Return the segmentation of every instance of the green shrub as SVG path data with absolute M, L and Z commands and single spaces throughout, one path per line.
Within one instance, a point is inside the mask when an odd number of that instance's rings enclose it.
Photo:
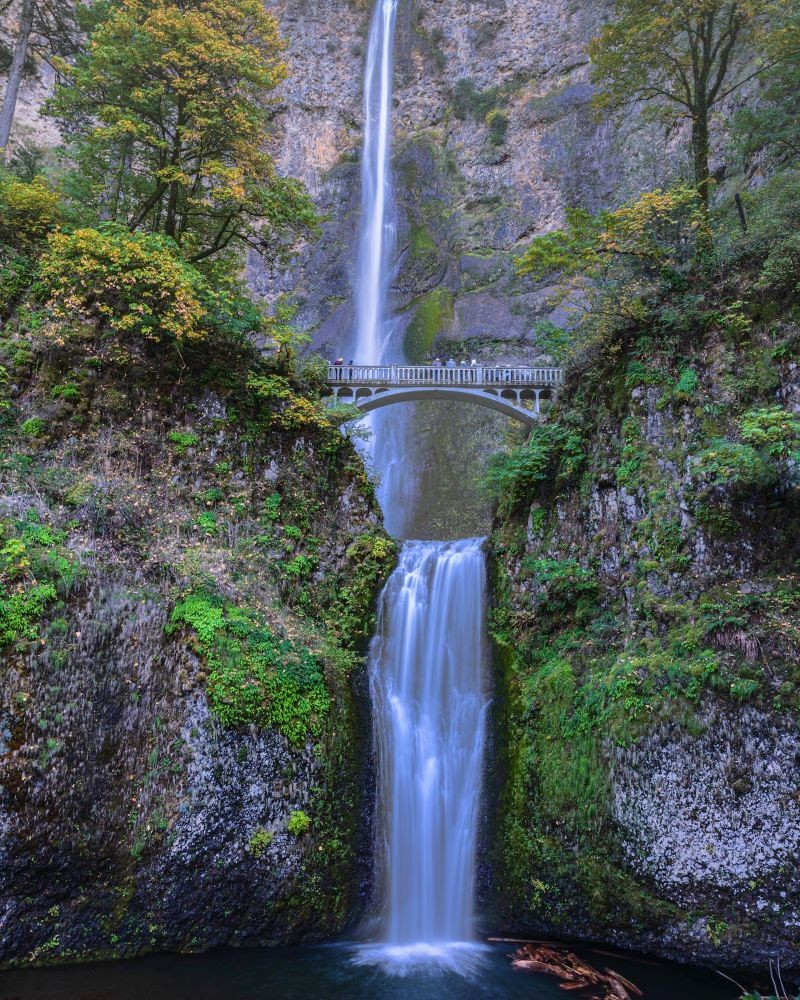
M 44 437 L 47 431 L 47 423 L 44 419 L 36 417 L 26 420 L 21 427 L 21 431 L 25 436 L 38 439 Z
M 502 146 L 505 142 L 509 121 L 509 117 L 505 112 L 498 109 L 494 109 L 487 114 L 485 118 L 485 124 L 488 126 L 490 143 L 495 146 Z
M 175 447 L 176 454 L 181 455 L 185 454 L 188 449 L 196 447 L 199 443 L 199 437 L 192 432 L 175 430 L 168 433 L 168 439 Z
M 676 398 L 686 400 L 692 398 L 696 391 L 699 381 L 697 373 L 693 368 L 683 368 L 680 373 L 678 380 L 673 390 L 673 394 Z
M 0 261 L 7 255 L 13 256 L 19 253 L 27 254 L 36 249 L 56 226 L 61 219 L 60 197 L 48 187 L 44 180 L 38 177 L 27 183 L 8 175 L 0 174 Z
M 64 400 L 68 402 L 74 402 L 80 399 L 80 391 L 78 387 L 75 383 L 70 382 L 58 385 L 52 388 L 50 392 L 51 398 Z
M 248 845 L 248 850 L 252 857 L 257 859 L 261 858 L 272 842 L 274 838 L 273 834 L 262 827 L 257 827 L 250 839 Z
M 39 623 L 48 605 L 57 598 L 56 588 L 51 582 L 34 585 L 23 591 L 4 596 L 0 589 L 0 646 L 23 639 L 36 639 Z
M 179 258 L 175 245 L 167 237 L 131 232 L 124 226 L 106 224 L 94 229 L 88 228 L 52 234 L 39 268 L 38 287 L 54 320 L 49 329 L 53 338 L 62 339 L 65 325 L 74 320 L 84 322 L 97 315 L 110 330 L 119 335 L 133 335 L 148 340 L 174 339 L 179 342 L 207 336 L 210 318 L 204 300 L 209 297 L 204 280 L 197 270 Z
M 777 471 L 774 465 L 766 460 L 762 454 L 749 444 L 743 444 L 724 439 L 713 440 L 711 446 L 700 453 L 693 468 L 694 475 L 714 487 L 728 487 L 747 489 L 774 485 L 777 480 Z
M 763 408 L 751 410 L 743 415 L 740 421 L 741 438 L 748 444 L 766 451 L 768 455 L 774 458 L 789 458 L 800 446 L 800 418 L 779 406 L 771 406 Z
M 309 830 L 311 823 L 310 817 L 302 810 L 293 810 L 290 815 L 288 823 L 288 832 L 296 837 L 300 837 Z
M 578 430 L 560 424 L 544 424 L 534 428 L 527 443 L 491 457 L 483 483 L 490 496 L 497 501 L 501 512 L 510 512 L 525 501 L 533 499 L 537 488 L 551 476 L 556 476 L 565 481 L 575 475 L 585 461 L 586 455 L 581 434 Z
M 217 534 L 219 530 L 218 520 L 216 515 L 210 512 L 202 512 L 196 519 L 196 525 L 203 533 L 209 536 L 213 536 Z

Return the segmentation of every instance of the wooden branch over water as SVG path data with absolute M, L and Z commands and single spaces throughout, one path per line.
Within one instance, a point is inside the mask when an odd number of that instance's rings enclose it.
M 561 980 L 560 989 L 568 991 L 593 989 L 590 1000 L 632 1000 L 643 995 L 640 989 L 620 974 L 607 967 L 600 971 L 569 950 L 538 942 L 522 943 L 512 957 L 513 968 L 556 976 Z

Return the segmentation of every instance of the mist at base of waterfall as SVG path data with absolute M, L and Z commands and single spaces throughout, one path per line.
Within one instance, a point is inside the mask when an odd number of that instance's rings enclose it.
M 388 975 L 405 977 L 423 972 L 438 972 L 470 978 L 478 976 L 488 960 L 492 950 L 488 946 L 472 941 L 422 941 L 408 944 L 370 943 L 358 947 L 353 956 L 353 964 L 360 966 L 378 966 Z

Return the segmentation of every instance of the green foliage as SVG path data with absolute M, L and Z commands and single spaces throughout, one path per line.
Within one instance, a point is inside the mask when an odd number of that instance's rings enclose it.
M 61 203 L 59 195 L 47 186 L 43 178 L 34 178 L 31 182 L 26 183 L 0 171 L 0 262 L 17 254 L 29 254 L 39 248 L 49 233 L 53 231 L 61 219 Z
M 344 648 L 351 649 L 366 641 L 371 635 L 375 620 L 374 609 L 377 590 L 395 566 L 397 555 L 397 546 L 392 539 L 377 531 L 362 534 L 348 547 L 346 581 L 334 600 L 329 619 L 329 629 Z
M 779 480 L 781 464 L 787 460 L 796 461 L 800 451 L 800 419 L 781 407 L 775 405 L 747 411 L 740 419 L 739 424 L 742 442 L 719 438 L 697 456 L 694 472 L 699 479 L 712 486 L 739 489 L 763 488 L 772 486 Z
M 34 584 L 23 591 L 5 595 L 0 591 L 0 646 L 24 639 L 32 640 L 36 638 L 40 621 L 48 605 L 57 598 L 56 587 L 51 583 Z
M 217 516 L 211 512 L 206 511 L 198 515 L 195 522 L 202 533 L 208 536 L 214 536 L 218 534 L 219 528 Z
M 37 439 L 45 436 L 47 432 L 47 422 L 42 418 L 35 417 L 25 420 L 20 428 L 22 433 L 29 438 Z
M 287 639 L 280 639 L 252 610 L 239 608 L 207 593 L 195 593 L 189 595 L 174 608 L 167 631 L 171 635 L 184 624 L 194 631 L 199 651 L 206 659 L 208 671 L 207 694 L 211 708 L 225 726 L 236 727 L 252 724 L 277 727 L 294 745 L 301 745 L 309 736 L 318 737 L 325 717 L 330 707 L 330 698 L 325 684 L 319 659 L 306 648 Z
M 694 474 L 710 486 L 719 487 L 727 486 L 743 489 L 772 486 L 777 478 L 776 469 L 752 446 L 724 439 L 717 439 L 711 442 L 711 446 L 700 453 L 693 468 Z
M 539 606 L 548 613 L 564 612 L 575 605 L 586 604 L 587 597 L 590 603 L 597 593 L 597 584 L 594 573 L 578 564 L 574 559 L 564 559 L 536 558 L 527 555 L 521 562 L 520 578 L 531 582 L 537 593 Z
M 572 278 L 609 281 L 619 267 L 635 268 L 636 273 L 659 278 L 665 269 L 678 269 L 691 260 L 698 233 L 704 225 L 702 215 L 698 213 L 697 193 L 682 184 L 665 191 L 659 190 L 643 193 L 638 199 L 615 210 L 601 212 L 594 216 L 582 209 L 572 209 L 567 211 L 567 229 L 536 237 L 517 263 L 520 275 L 541 279 L 556 270 Z
M 248 843 L 248 851 L 254 859 L 260 859 L 264 854 L 271 844 L 274 838 L 273 834 L 262 827 L 257 827 L 252 834 Z
M 92 203 L 96 214 L 123 223 L 125 228 L 162 233 L 180 245 L 183 256 L 195 262 L 224 254 L 230 249 L 254 248 L 274 263 L 284 259 L 299 237 L 315 230 L 316 219 L 312 204 L 299 182 L 279 176 L 266 149 L 269 144 L 270 93 L 287 75 L 276 20 L 258 0 L 203 0 L 190 4 L 174 0 L 118 0 L 94 23 L 90 42 L 73 64 L 58 63 L 63 80 L 49 106 L 49 112 L 61 120 L 73 141 L 84 198 Z
M 308 831 L 311 825 L 311 818 L 302 810 L 293 810 L 290 814 L 287 828 L 289 833 L 296 837 L 300 837 Z
M 129 232 L 122 226 L 107 224 L 97 229 L 80 229 L 70 234 L 58 233 L 52 235 L 40 265 L 38 284 L 55 321 L 52 326 L 53 336 L 59 336 L 65 323 L 86 321 L 97 315 L 115 334 L 137 336 L 149 340 L 173 339 L 178 342 L 206 336 L 208 316 L 203 300 L 207 290 L 199 273 L 180 259 L 172 241 L 160 236 Z
M 37 638 L 41 621 L 51 604 L 70 588 L 80 576 L 80 567 L 74 555 L 66 548 L 67 536 L 65 532 L 40 523 L 35 512 L 29 512 L 27 520 L 14 522 L 0 520 L 0 645 Z
M 643 102 L 654 116 L 689 120 L 692 125 L 692 146 L 695 184 L 703 205 L 709 205 L 709 117 L 716 106 L 756 74 L 750 69 L 740 71 L 738 55 L 746 46 L 762 43 L 773 19 L 780 16 L 785 4 L 780 0 L 681 0 L 666 5 L 655 0 L 615 0 L 614 15 L 589 46 L 593 80 L 599 87 L 595 102 L 599 109 L 624 109 Z
M 800 417 L 779 406 L 771 406 L 747 411 L 741 418 L 740 423 L 741 436 L 744 442 L 757 448 L 771 457 L 784 459 L 794 456 L 798 459 L 797 450 L 800 446 Z
M 463 78 L 457 81 L 455 88 L 453 105 L 456 117 L 462 119 L 473 118 L 477 120 L 486 120 L 487 116 L 500 105 L 506 103 L 507 99 L 501 87 L 488 88 L 480 91 L 472 78 Z
M 698 388 L 699 378 L 697 372 L 691 368 L 685 368 L 680 371 L 678 380 L 674 388 L 673 393 L 674 397 L 685 400 L 692 398 Z
M 195 448 L 199 443 L 199 438 L 194 432 L 174 430 L 168 433 L 168 441 L 174 445 L 175 454 L 182 455 L 191 448 Z
M 509 123 L 509 118 L 506 113 L 498 109 L 494 109 L 486 115 L 485 122 L 489 131 L 489 139 L 491 144 L 495 146 L 501 146 L 505 143 L 507 131 Z
M 501 512 L 509 513 L 525 501 L 533 499 L 539 486 L 553 476 L 565 481 L 574 476 L 585 460 L 585 452 L 581 435 L 578 430 L 558 424 L 544 424 L 534 428 L 526 444 L 513 448 L 506 452 L 494 455 L 490 460 L 484 479 L 484 484 L 491 497 L 497 501 Z

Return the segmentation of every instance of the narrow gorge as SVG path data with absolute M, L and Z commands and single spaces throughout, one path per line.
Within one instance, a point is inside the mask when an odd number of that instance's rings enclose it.
M 800 977 L 800 148 L 792 102 L 800 85 L 800 9 L 794 0 L 651 3 L 639 0 L 71 0 L 55 12 L 42 0 L 0 5 L 0 82 L 11 131 L 0 168 L 0 978 L 0 997 L 240 998 L 261 996 L 466 998 L 559 996 L 790 1000 Z

